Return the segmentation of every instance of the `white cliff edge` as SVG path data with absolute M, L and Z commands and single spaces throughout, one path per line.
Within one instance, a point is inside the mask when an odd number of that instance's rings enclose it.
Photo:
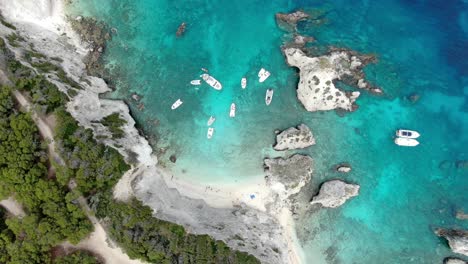
M 0 7 L 5 17 L 14 22 L 18 32 L 38 51 L 50 57 L 59 57 L 64 60 L 59 64 L 69 76 L 85 89 L 76 90 L 77 95 L 73 97 L 67 106 L 67 111 L 83 126 L 93 130 L 96 138 L 103 135 L 109 136 L 109 131 L 101 124 L 96 122 L 109 115 L 116 112 L 126 121 L 125 136 L 117 140 L 106 138 L 98 140 L 116 149 L 129 161 L 130 156 L 136 156 L 136 162 L 117 184 L 114 193 L 116 199 L 125 200 L 134 195 L 144 203 L 153 208 L 155 217 L 183 225 L 190 232 L 196 234 L 207 234 L 216 239 L 225 241 L 231 248 L 251 253 L 263 263 L 301 263 L 301 253 L 295 237 L 295 233 L 289 211 L 283 206 L 274 206 L 276 210 L 265 210 L 271 203 L 274 192 L 263 183 L 263 194 L 251 206 L 244 197 L 245 191 L 237 191 L 237 196 L 228 196 L 230 190 L 213 195 L 203 192 L 205 186 L 191 190 L 195 193 L 183 193 L 184 189 L 173 184 L 169 187 L 146 139 L 140 135 L 135 127 L 135 122 L 129 113 L 128 106 L 122 101 L 100 99 L 98 95 L 110 90 L 102 79 L 86 75 L 85 66 L 82 61 L 88 50 L 71 30 L 66 21 L 61 0 L 20 0 L 16 1 L 0 0 Z M 47 78 L 59 87 L 60 91 L 67 91 L 70 87 L 58 81 L 59 79 L 51 73 Z M 223 205 L 218 208 L 214 207 L 221 194 L 223 201 L 230 201 L 230 206 Z M 0 35 L 4 37 L 13 31 L 0 25 Z M 15 48 L 9 46 L 19 58 L 21 47 Z M 202 197 L 205 199 L 193 199 L 189 197 Z M 151 192 L 146 186 L 151 186 Z M 239 186 L 240 189 L 249 187 Z M 238 237 L 243 240 L 239 243 Z

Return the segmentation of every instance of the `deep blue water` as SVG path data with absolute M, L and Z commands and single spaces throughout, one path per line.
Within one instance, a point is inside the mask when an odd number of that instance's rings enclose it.
M 468 212 L 468 169 L 456 169 L 455 161 L 468 159 L 468 5 L 465 1 L 284 1 L 179 1 L 120 1 L 104 0 L 97 4 L 90 0 L 80 0 L 75 3 L 72 12 L 99 17 L 119 30 L 105 53 L 107 65 L 115 75 L 118 85 L 113 97 L 128 100 L 134 115 L 149 135 L 155 138 L 156 150 L 163 148 L 166 152 L 159 155 L 161 163 L 177 176 L 204 182 L 240 182 L 262 175 L 262 159 L 266 156 L 292 155 L 272 151 L 275 129 L 282 129 L 304 122 L 312 128 L 318 144 L 302 152 L 313 156 L 316 165 L 313 182 L 318 184 L 328 179 L 338 178 L 361 185 L 361 194 L 338 209 L 322 209 L 299 222 L 298 234 L 303 243 L 308 263 L 442 263 L 443 258 L 452 254 L 443 240 L 433 234 L 433 227 L 468 228 L 468 223 L 454 218 L 457 210 Z M 286 12 L 298 8 L 308 8 L 323 15 L 322 23 L 303 23 L 299 25 L 300 32 L 316 37 L 315 46 L 323 48 L 331 45 L 377 55 L 379 63 L 366 67 L 367 78 L 385 91 L 385 96 L 377 97 L 364 93 L 358 100 L 359 110 L 340 118 L 335 112 L 307 113 L 295 97 L 296 71 L 287 66 L 279 48 L 288 37 L 274 23 L 275 12 Z M 391 139 L 397 128 L 415 129 L 421 133 L 420 146 L 413 148 L 398 148 Z M 202 85 L 198 90 L 188 83 L 199 76 L 201 66 L 206 68 L 225 85 L 221 93 Z M 354 171 L 345 176 L 333 173 L 329 168 L 343 160 L 351 163 Z M 211 114 L 217 117 L 213 140 L 206 140 L 206 121 Z M 262 85 L 254 80 L 259 67 L 266 67 L 273 75 Z M 141 93 L 146 108 L 141 112 L 129 98 L 132 92 Z M 273 103 L 267 108 L 263 102 L 265 89 L 275 88 Z M 180 39 L 175 38 L 175 31 L 182 20 L 188 23 L 187 33 Z M 237 102 L 238 110 L 235 120 L 228 117 L 230 102 Z M 170 104 L 180 97 L 185 103 L 175 111 L 170 111 Z M 249 81 L 246 91 L 240 89 L 239 80 L 245 75 Z M 412 93 L 420 94 L 420 100 L 413 104 L 405 98 Z M 172 153 L 179 157 L 175 165 L 167 160 Z

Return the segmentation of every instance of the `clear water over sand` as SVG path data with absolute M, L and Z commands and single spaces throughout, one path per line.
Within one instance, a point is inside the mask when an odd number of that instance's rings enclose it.
M 444 242 L 433 234 L 432 227 L 468 227 L 468 223 L 455 219 L 454 212 L 460 209 L 468 213 L 468 169 L 455 169 L 455 160 L 468 160 L 468 44 L 468 4 L 463 2 L 449 3 L 401 1 L 352 1 L 331 1 L 324 4 L 320 1 L 236 1 L 100 1 L 80 0 L 73 5 L 74 12 L 98 17 L 119 30 L 105 53 L 106 63 L 118 80 L 117 90 L 111 97 L 127 100 L 135 117 L 155 144 L 161 164 L 167 167 L 175 176 L 205 182 L 235 183 L 262 175 L 262 161 L 265 156 L 287 156 L 293 153 L 273 152 L 274 130 L 305 123 L 312 129 L 318 144 L 303 152 L 314 158 L 316 167 L 313 180 L 317 185 L 327 179 L 340 178 L 361 185 L 361 194 L 340 208 L 315 212 L 299 222 L 298 229 L 309 262 L 320 263 L 439 263 L 451 253 Z M 375 53 L 380 61 L 366 69 L 369 79 L 386 91 L 386 96 L 376 97 L 364 93 L 358 101 L 360 109 L 341 118 L 335 112 L 307 113 L 296 99 L 297 72 L 286 65 L 280 47 L 287 36 L 277 27 L 273 17 L 276 12 L 285 12 L 302 7 L 316 9 L 324 15 L 320 24 L 299 24 L 299 30 L 317 38 L 316 46 L 323 47 L 330 45 L 349 48 L 365 53 Z M 396 128 L 416 129 L 422 134 L 418 148 L 401 148 L 393 144 L 392 138 Z M 216 91 L 205 84 L 196 88 L 188 83 L 202 73 L 202 66 L 223 83 L 223 91 Z M 332 173 L 331 166 L 343 161 L 351 163 L 354 171 L 345 176 Z M 207 122 L 210 115 L 216 116 L 214 138 L 206 140 Z M 255 75 L 262 66 L 273 73 L 265 83 L 259 84 Z M 275 92 L 272 104 L 266 108 L 264 98 L 266 88 L 273 88 Z M 135 92 L 141 95 L 145 108 L 141 112 L 130 96 Z M 187 32 L 182 38 L 176 38 L 175 33 L 181 22 L 187 22 Z M 228 118 L 229 106 L 234 101 L 238 107 L 236 119 Z M 178 110 L 171 111 L 170 106 L 179 97 L 185 102 Z M 420 94 L 420 100 L 413 104 L 405 98 L 412 93 Z M 240 80 L 245 75 L 248 80 L 247 90 L 240 89 Z M 173 153 L 177 158 L 175 165 L 168 160 Z

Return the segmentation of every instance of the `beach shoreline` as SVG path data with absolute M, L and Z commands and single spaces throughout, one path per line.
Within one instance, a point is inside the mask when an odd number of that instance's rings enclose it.
M 120 140 L 103 140 L 104 143 L 117 149 L 123 155 L 128 158 L 128 150 L 138 154 L 138 163 L 130 171 L 126 173 L 115 187 L 114 196 L 122 201 L 134 196 L 141 200 L 141 186 L 146 184 L 140 180 L 143 175 L 150 175 L 144 177 L 157 177 L 162 184 L 155 187 L 160 189 L 161 193 L 170 192 L 171 199 L 163 198 L 165 203 L 161 206 L 182 203 L 176 199 L 185 198 L 201 200 L 212 208 L 229 209 L 237 207 L 252 208 L 251 213 L 263 212 L 260 218 L 270 215 L 273 219 L 265 221 L 269 224 L 268 228 L 273 228 L 279 222 L 278 230 L 272 236 L 276 238 L 282 237 L 289 251 L 278 258 L 289 263 L 302 263 L 301 250 L 295 234 L 294 223 L 291 213 L 288 208 L 282 207 L 277 210 L 267 212 L 267 203 L 274 203 L 273 191 L 266 183 L 263 176 L 234 185 L 203 185 L 174 177 L 157 166 L 157 162 L 147 141 L 141 137 L 135 127 L 135 122 L 130 115 L 128 107 L 124 102 L 104 99 L 99 99 L 99 94 L 110 91 L 103 81 L 94 77 L 86 76 L 91 83 L 72 100 L 67 108 L 80 124 L 91 129 L 98 135 L 107 133 L 92 125 L 91 121 L 100 119 L 104 116 L 117 111 L 124 116 L 127 122 L 125 126 L 126 137 Z M 86 54 L 88 49 L 73 31 L 66 18 L 64 1 L 59 0 L 31 2 L 27 1 L 12 2 L 4 0 L 0 0 L 0 6 L 4 11 L 4 16 L 21 25 L 19 30 L 33 42 L 39 51 L 54 54 L 56 50 L 61 49 L 60 45 L 72 45 L 72 49 L 64 49 L 61 54 L 65 57 L 62 65 L 68 73 L 78 79 L 85 75 L 82 59 Z M 160 207 L 156 209 L 152 208 L 160 214 L 165 214 L 165 219 L 169 221 L 176 219 L 177 213 L 173 212 L 164 213 L 165 208 Z M 193 207 L 180 207 L 180 211 L 189 210 L 198 211 Z M 38 36 L 45 39 L 51 39 L 50 43 L 42 43 Z M 189 229 L 194 231 L 198 228 L 195 222 Z M 55 82 L 61 90 L 66 90 L 63 85 Z M 282 245 L 280 241 L 270 241 L 270 243 Z M 197 213 L 190 217 L 196 220 Z M 183 221 L 177 223 L 187 226 Z M 60 36 L 66 33 L 66 39 Z M 150 202 L 142 200 L 146 205 Z M 120 143 L 122 147 L 115 147 Z

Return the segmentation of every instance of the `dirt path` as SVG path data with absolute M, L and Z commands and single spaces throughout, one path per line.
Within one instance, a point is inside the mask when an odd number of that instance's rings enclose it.
M 79 196 L 78 201 L 81 207 L 85 212 L 92 223 L 94 227 L 94 231 L 85 239 L 81 241 L 78 245 L 73 245 L 67 242 L 62 243 L 62 246 L 67 249 L 83 249 L 88 250 L 98 255 L 104 259 L 105 263 L 114 264 L 145 264 L 142 261 L 130 259 L 123 251 L 123 250 L 113 243 L 108 236 L 105 230 L 93 213 L 89 207 L 84 196 Z M 32 103 L 20 92 L 16 90 L 13 93 L 14 98 L 23 109 L 23 110 L 31 113 L 31 116 L 38 129 L 41 136 L 48 144 L 48 154 L 54 161 L 61 165 L 66 164 L 60 156 L 55 150 L 56 144 L 54 139 L 53 126 L 55 121 L 53 116 L 43 117 L 38 114 L 33 108 Z M 10 213 L 16 216 L 25 215 L 21 205 L 17 203 L 14 199 L 10 198 L 6 200 L 0 201 L 0 205 L 5 207 Z M 1 69 L 0 71 L 0 83 L 12 86 L 12 82 L 7 77 Z M 72 189 L 76 187 L 73 181 L 70 181 L 69 188 Z M 50 166 L 54 173 L 55 173 L 53 166 Z

